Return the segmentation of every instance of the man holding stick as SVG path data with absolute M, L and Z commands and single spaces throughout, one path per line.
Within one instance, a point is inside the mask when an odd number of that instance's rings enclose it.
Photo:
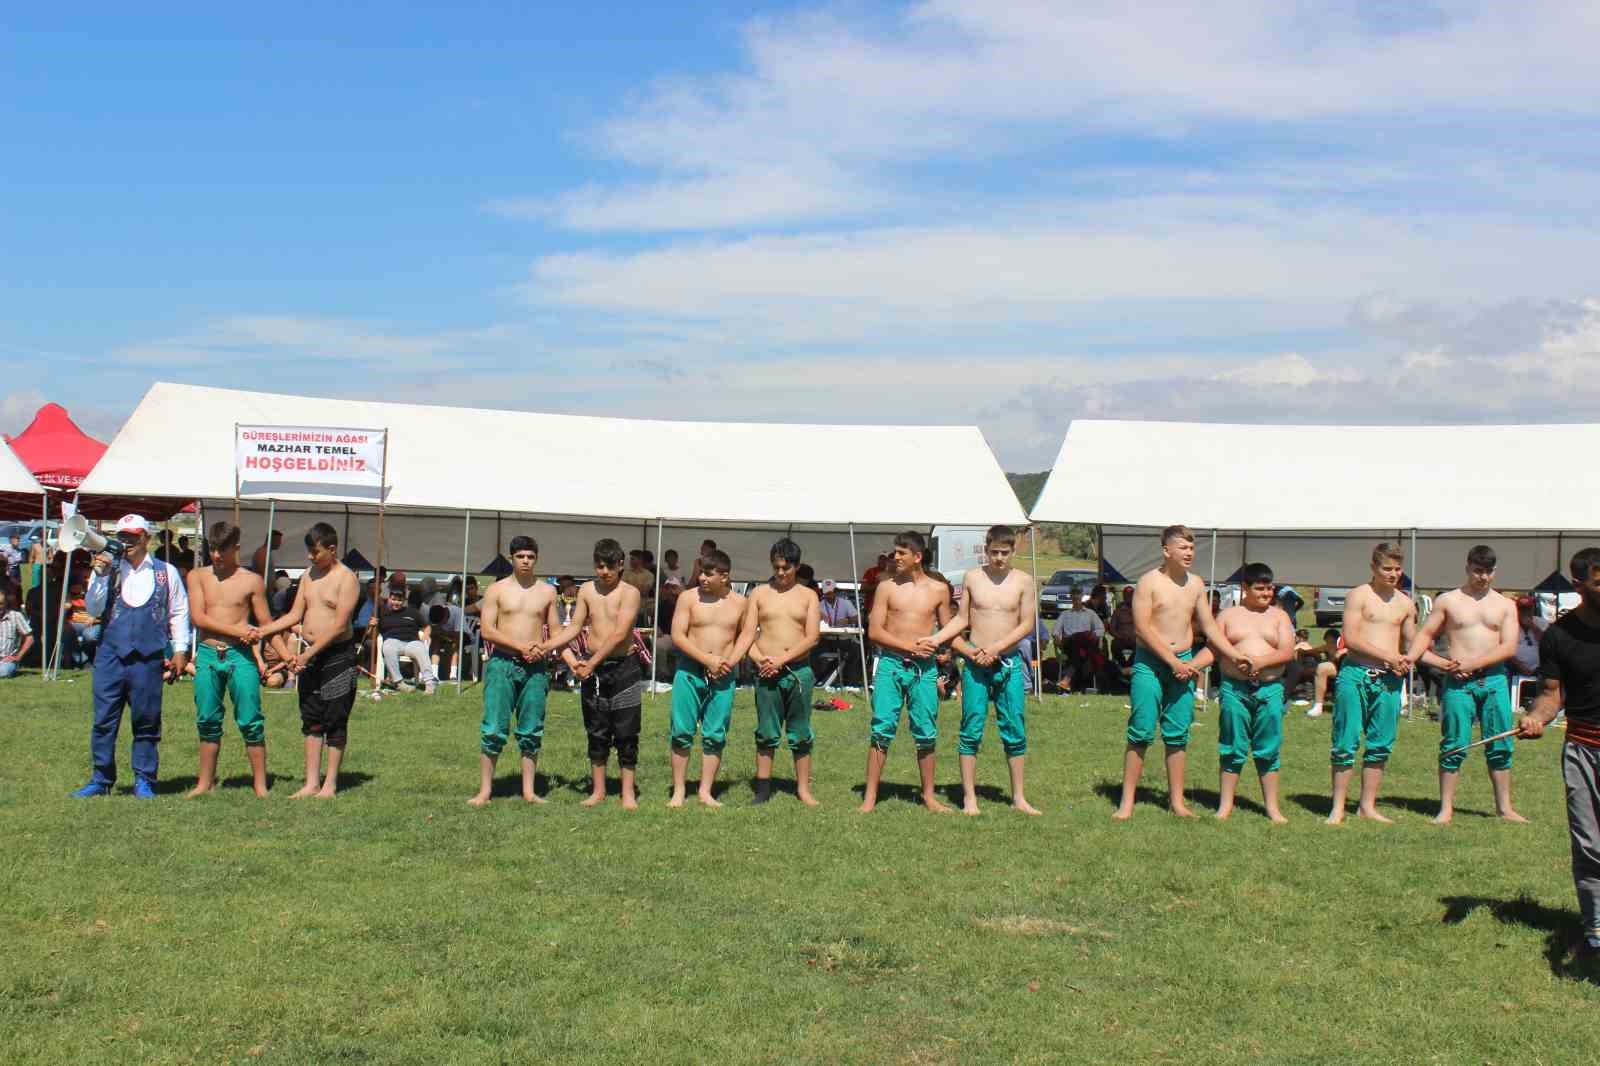
M 1532 709 L 1520 720 L 1519 735 L 1534 740 L 1565 706 L 1567 720 L 1566 739 L 1562 751 L 1562 770 L 1567 806 L 1573 872 L 1582 926 L 1570 949 L 1578 960 L 1600 959 L 1600 547 L 1591 546 L 1578 551 L 1570 561 L 1569 572 L 1581 604 L 1549 627 L 1540 641 L 1540 691 Z
M 1441 733 L 1439 764 L 1440 810 L 1434 821 L 1442 825 L 1451 823 L 1460 769 L 1467 749 L 1471 744 L 1474 719 L 1480 723 L 1497 814 L 1509 822 L 1526 822 L 1511 803 L 1512 722 L 1511 700 L 1505 663 L 1516 654 L 1519 630 L 1515 605 L 1492 587 L 1498 559 L 1488 545 L 1476 545 L 1466 554 L 1466 580 L 1460 587 L 1442 594 L 1410 645 L 1408 659 L 1425 662 L 1445 672 L 1440 713 Z M 1430 649 L 1442 631 L 1447 640 L 1449 659 L 1442 659 Z

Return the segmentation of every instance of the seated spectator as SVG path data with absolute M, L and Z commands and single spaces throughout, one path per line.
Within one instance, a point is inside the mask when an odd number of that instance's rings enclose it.
M 873 601 L 878 583 L 886 577 L 893 578 L 892 557 L 885 553 L 880 553 L 874 566 L 868 568 L 860 577 L 859 584 L 863 611 L 870 617 Z
M 818 587 L 814 569 L 810 564 L 802 563 L 796 569 L 797 583 L 816 591 Z
M 457 654 L 461 655 L 461 681 L 472 678 L 474 661 L 477 656 L 478 632 L 475 622 L 464 614 L 461 606 L 451 603 L 439 603 L 425 609 L 430 633 L 429 652 L 437 661 L 436 676 L 440 679 L 448 679 L 456 662 Z
M 1316 658 L 1313 705 L 1305 714 L 1309 717 L 1322 716 L 1324 703 L 1337 675 L 1340 662 L 1346 653 L 1341 633 L 1337 628 L 1329 628 L 1324 633 L 1322 644 L 1316 648 Z
M 1107 628 L 1112 638 L 1112 653 L 1120 662 L 1125 654 L 1130 660 L 1136 649 L 1137 637 L 1133 613 L 1133 597 L 1134 591 L 1132 586 L 1124 586 L 1119 603 L 1113 611 L 1107 624 Z
M 664 584 L 667 579 L 674 578 L 678 580 L 680 588 L 686 587 L 686 579 L 680 568 L 678 552 L 674 549 L 665 549 L 663 556 L 664 569 L 660 572 Z
M 1070 606 L 1058 616 L 1053 632 L 1054 641 L 1061 664 L 1061 687 L 1064 692 L 1071 692 L 1075 684 L 1097 680 L 1105 662 L 1100 643 L 1104 633 L 1104 626 L 1099 616 L 1085 605 L 1081 589 L 1074 587 L 1070 593 Z
M 836 583 L 831 579 L 825 579 L 820 583 L 819 600 L 822 626 L 833 628 L 845 628 L 859 625 L 859 618 L 853 598 L 839 594 Z
M 1539 659 L 1538 648 L 1539 642 L 1548 626 L 1547 622 L 1535 614 L 1536 603 L 1532 595 L 1523 595 L 1515 599 L 1519 629 L 1519 640 L 1517 650 L 1511 662 L 1513 673 L 1522 676 L 1537 676 Z
M 17 674 L 21 661 L 34 644 L 33 629 L 21 611 L 15 609 L 9 590 L 0 591 L 0 678 L 10 678 Z
M 432 668 L 429 650 L 430 633 L 428 623 L 417 608 L 407 605 L 404 590 L 391 587 L 386 605 L 379 618 L 377 627 L 381 641 L 381 650 L 387 674 L 402 691 L 410 691 L 413 687 L 404 681 L 399 661 L 402 654 L 415 663 L 417 676 L 430 696 L 435 691 L 436 681 Z
M 1090 593 L 1087 603 L 1088 608 L 1101 618 L 1103 623 L 1109 620 L 1112 610 L 1109 600 L 1108 588 L 1103 584 L 1097 584 Z
M 69 590 L 67 622 L 67 632 L 71 637 L 63 642 L 63 656 L 71 665 L 80 667 L 92 665 L 101 635 L 99 620 L 87 612 L 85 604 L 85 586 L 81 580 L 74 580 Z

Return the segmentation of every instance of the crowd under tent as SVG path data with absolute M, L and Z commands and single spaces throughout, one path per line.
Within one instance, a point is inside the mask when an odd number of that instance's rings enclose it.
M 1025 525 L 1026 516 L 980 431 L 974 427 L 823 425 L 659 421 L 316 398 L 159 383 L 149 390 L 82 487 L 86 495 L 198 499 L 207 522 L 239 511 L 247 550 L 262 542 L 269 526 L 283 531 L 282 565 L 303 566 L 302 531 L 323 520 L 340 532 L 341 545 L 395 570 L 473 573 L 502 555 L 513 535 L 532 534 L 540 544 L 540 574 L 591 574 L 594 540 L 613 536 L 626 549 L 677 550 L 685 573 L 706 537 L 733 556 L 735 579 L 766 577 L 770 544 L 784 534 L 798 541 L 819 578 L 852 579 L 905 528 L 930 533 L 935 526 Z M 388 431 L 383 499 L 336 496 L 308 485 L 302 492 L 235 482 L 235 433 L 239 424 L 362 428 Z
M 1159 529 L 1173 523 L 1188 524 L 1198 535 L 1195 571 L 1208 578 L 1229 575 L 1246 562 L 1266 562 L 1283 583 L 1350 587 L 1368 578 L 1371 548 L 1380 541 L 1400 542 L 1406 550 L 1408 573 L 1422 589 L 1454 586 L 1462 580 L 1466 551 L 1478 542 L 1493 546 L 1499 558 L 1497 585 L 1510 590 L 1531 590 L 1586 544 L 1600 544 L 1594 505 L 1600 478 L 1586 458 L 1600 448 L 1600 424 L 1505 426 L 1310 426 L 1075 420 L 1031 514 L 1033 521 L 1099 524 L 1102 559 L 1134 579 L 1160 563 Z
M 786 533 L 800 542 L 819 577 L 847 578 L 862 571 L 851 560 L 850 530 L 855 529 L 858 555 L 886 550 L 896 531 L 946 525 L 1026 524 L 1026 517 L 979 429 L 960 426 L 859 426 L 659 421 L 317 398 L 160 383 L 149 390 L 82 487 L 84 495 L 200 500 L 208 522 L 233 513 L 235 494 L 234 433 L 238 424 L 357 427 L 389 431 L 384 498 L 384 566 L 401 569 L 460 572 L 465 545 L 468 571 L 476 573 L 521 532 L 539 539 L 541 574 L 588 573 L 594 540 L 611 535 L 626 548 L 656 548 L 658 523 L 687 571 L 702 539 L 712 538 L 735 560 L 736 576 L 764 576 L 771 542 Z M 236 486 L 247 547 L 262 542 L 268 511 L 284 536 L 285 564 L 301 565 L 300 537 L 311 523 L 325 520 L 341 533 L 341 545 L 377 561 L 379 502 L 311 490 L 264 495 L 247 481 Z

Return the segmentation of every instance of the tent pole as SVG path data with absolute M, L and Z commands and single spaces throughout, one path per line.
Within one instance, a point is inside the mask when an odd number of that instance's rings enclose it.
M 465 610 L 468 604 L 466 591 L 470 534 L 471 510 L 467 509 L 464 516 L 461 599 L 460 606 L 456 663 L 458 697 L 463 692 L 465 669 L 467 658 L 467 646 L 465 642 Z
M 663 520 L 658 517 L 657 530 L 656 565 L 654 572 L 655 588 L 652 610 L 655 616 L 651 619 L 652 638 L 650 679 L 650 698 L 653 703 L 657 695 L 657 676 L 659 669 L 659 632 L 661 615 L 659 604 L 661 585 L 660 569 L 663 564 Z
M 387 480 L 387 458 L 389 431 L 385 426 L 384 444 L 381 457 L 379 495 L 377 518 L 377 541 L 378 557 L 374 564 L 376 575 L 383 572 L 385 544 L 384 533 L 384 519 L 386 499 L 385 484 Z M 372 669 L 374 692 L 381 692 L 382 684 L 381 629 L 379 625 L 386 591 L 381 584 L 375 599 L 373 617 L 376 634 L 373 644 Z
M 266 551 L 264 559 L 262 577 L 265 584 L 269 589 L 271 585 L 272 535 L 275 523 L 275 499 L 269 499 L 269 506 L 268 527 L 265 542 Z
M 48 625 L 49 553 L 47 536 L 49 509 L 49 495 L 47 491 L 41 498 L 41 524 L 38 537 L 38 542 L 41 548 L 41 598 L 40 603 L 41 637 L 40 647 L 41 677 L 46 680 L 50 680 L 49 671 L 50 647 Z
M 1096 543 L 1097 561 L 1097 581 L 1105 581 L 1104 538 L 1103 525 L 1097 525 Z M 1036 557 L 1036 535 L 1033 531 L 1035 526 L 1030 522 L 1030 539 L 1034 541 L 1034 553 Z M 1034 573 L 1034 578 L 1037 586 L 1037 569 L 1035 558 Z
M 856 604 L 858 616 L 858 645 L 861 658 L 860 667 L 862 672 L 863 690 L 870 705 L 871 691 L 865 637 L 867 626 L 867 619 L 862 612 L 861 591 L 861 572 L 858 566 L 853 521 L 848 526 L 851 554 L 852 573 L 854 578 Z
M 1412 592 L 1414 607 L 1420 607 L 1421 596 L 1417 530 L 1414 526 L 1411 531 L 1412 550 L 1411 557 L 1412 581 L 1413 585 Z M 1412 663 L 1408 676 L 1408 697 L 1405 708 L 1407 720 L 1413 720 L 1413 707 L 1417 701 L 1416 678 L 1416 664 Z
M 67 591 L 70 587 L 70 572 L 73 553 L 65 553 L 64 570 L 61 589 L 62 591 L 57 619 L 57 634 L 54 646 L 54 668 L 49 665 L 49 657 L 41 650 L 41 659 L 50 680 L 58 679 L 64 635 Z M 42 543 L 48 543 L 45 539 L 46 526 L 42 526 L 40 535 Z M 73 508 L 75 514 L 79 495 L 74 493 Z
M 1035 599 L 1034 629 L 1031 642 L 1036 657 L 1031 666 L 1034 677 L 1034 683 L 1036 702 L 1042 704 L 1042 664 L 1043 650 L 1041 646 L 1039 633 L 1040 587 L 1038 579 L 1036 523 L 1030 523 L 1031 567 Z M 1103 575 L 1103 526 L 1097 538 L 1097 565 Z
M 235 488 L 233 504 L 233 524 L 236 526 L 240 524 L 240 494 L 241 486 L 238 459 L 239 425 L 236 421 L 234 425 L 235 435 Z
M 73 553 L 65 553 L 64 571 L 62 581 L 62 592 L 58 610 L 56 638 L 54 648 L 54 667 L 48 669 L 49 680 L 58 679 L 63 649 L 63 639 L 65 624 L 64 619 L 66 608 L 66 594 L 70 586 L 70 575 Z

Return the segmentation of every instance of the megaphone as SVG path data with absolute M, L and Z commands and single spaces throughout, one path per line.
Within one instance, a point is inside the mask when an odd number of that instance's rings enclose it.
M 63 521 L 58 532 L 58 549 L 64 552 L 70 552 L 81 549 L 85 550 L 92 555 L 105 551 L 119 556 L 125 548 L 119 539 L 109 539 L 80 514 L 74 514 Z

